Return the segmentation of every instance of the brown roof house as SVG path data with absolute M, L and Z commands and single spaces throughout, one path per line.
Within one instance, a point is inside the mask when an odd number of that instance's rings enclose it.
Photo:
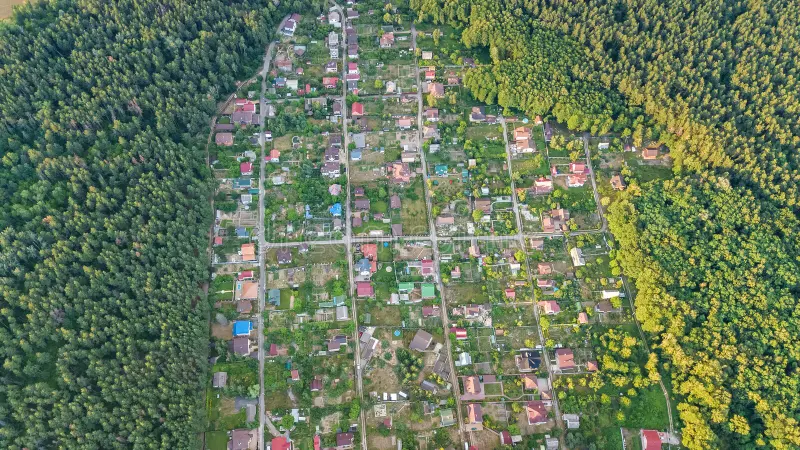
M 479 376 L 469 376 L 467 377 L 463 377 L 462 381 L 464 388 L 464 393 L 461 397 L 461 400 L 483 400 L 485 396 Z
M 350 449 L 354 447 L 354 433 L 337 433 L 336 438 L 336 450 L 343 450 Z
M 426 350 L 430 345 L 433 338 L 431 334 L 424 330 L 420 329 L 416 333 L 409 346 L 410 349 L 422 352 Z
M 256 444 L 253 434 L 253 430 L 243 429 L 236 429 L 231 432 L 231 440 L 228 441 L 228 450 L 247 450 L 251 448 L 251 441 Z M 252 446 L 255 448 L 255 445 Z
M 467 406 L 467 423 L 464 428 L 467 431 L 479 431 L 483 430 L 483 418 L 481 406 L 477 404 L 472 403 Z
M 444 87 L 442 83 L 428 83 L 428 93 L 434 98 L 444 98 Z
M 539 400 L 528 402 L 526 406 L 526 411 L 529 425 L 543 424 L 547 422 L 547 410 L 544 402 Z
M 621 175 L 618 174 L 611 177 L 610 183 L 613 189 L 618 190 L 623 190 L 626 188 L 626 184 L 622 178 Z
M 560 370 L 571 370 L 575 368 L 574 355 L 573 350 L 566 348 L 562 348 L 555 351 L 555 355 L 557 367 Z
M 234 142 L 234 137 L 232 133 L 226 132 L 217 133 L 215 137 L 215 141 L 216 145 L 225 146 L 232 146 Z
M 401 205 L 401 200 L 399 196 L 395 194 L 390 197 L 390 208 L 393 209 L 400 209 L 402 204 Z

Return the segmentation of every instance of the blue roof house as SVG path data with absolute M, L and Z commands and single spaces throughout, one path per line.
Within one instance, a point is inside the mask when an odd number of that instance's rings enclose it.
M 435 166 L 435 171 L 436 175 L 442 177 L 447 176 L 448 170 L 448 166 L 446 165 L 441 164 Z
M 335 203 L 330 207 L 329 211 L 331 215 L 336 216 L 341 216 L 342 214 L 342 207 L 341 203 Z
M 237 238 L 248 238 L 249 234 L 246 228 L 244 227 L 237 227 L 235 231 L 236 231 L 236 234 Z
M 233 189 L 245 189 L 245 188 L 249 189 L 251 186 L 251 179 L 249 178 L 237 178 L 233 180 Z
M 273 305 L 275 306 L 279 306 L 280 304 L 280 290 L 278 289 L 270 289 L 268 292 L 268 302 Z
M 233 325 L 233 337 L 242 336 L 248 336 L 253 328 L 252 322 L 248 321 L 236 321 Z

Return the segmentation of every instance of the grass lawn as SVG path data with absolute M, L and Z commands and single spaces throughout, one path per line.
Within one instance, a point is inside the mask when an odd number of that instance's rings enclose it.
M 291 296 L 293 295 L 292 289 L 286 288 L 281 289 L 280 300 L 280 305 L 275 309 L 286 310 L 290 309 Z
M 381 213 L 386 213 L 388 210 L 388 206 L 387 202 L 383 201 L 374 201 L 371 206 L 374 211 L 374 212 Z
M 393 254 L 391 245 L 385 246 L 382 244 L 380 244 L 378 250 L 378 262 L 391 262 L 393 259 Z
M 659 165 L 643 164 L 643 163 L 638 152 L 625 152 L 624 157 L 625 161 L 632 170 L 636 178 L 642 182 L 646 182 L 658 179 L 670 179 L 673 175 L 672 168 L 668 166 Z
M 502 385 L 499 383 L 487 383 L 489 384 L 484 384 L 484 388 L 486 396 L 498 396 L 502 394 Z
M 208 450 L 227 450 L 228 437 L 227 432 L 223 431 L 217 431 L 213 432 L 205 432 L 205 448 Z
M 639 428 L 661 430 L 668 428 L 668 417 L 666 409 L 666 401 L 663 394 L 658 385 L 654 385 L 641 391 L 638 395 L 631 397 L 631 404 L 626 413 L 626 419 L 623 425 L 627 428 Z

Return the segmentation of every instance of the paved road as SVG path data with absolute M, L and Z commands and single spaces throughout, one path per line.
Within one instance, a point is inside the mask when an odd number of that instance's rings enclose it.
M 259 413 L 258 448 L 265 449 L 264 434 L 264 427 L 267 420 L 265 412 L 264 367 L 264 335 L 263 312 L 265 308 L 266 284 L 265 259 L 266 247 L 264 216 L 265 206 L 264 202 L 265 194 L 265 151 L 266 143 L 264 139 L 260 139 L 261 143 L 259 163 L 260 167 L 259 182 L 258 215 L 258 237 L 259 259 L 259 285 L 258 292 L 259 304 L 258 309 L 259 313 L 256 321 L 258 325 L 258 336 L 259 384 L 260 388 L 258 405 Z M 262 82 L 260 100 L 260 111 L 266 111 L 265 95 L 267 88 L 267 77 L 275 45 L 273 41 L 268 47 L 264 57 L 264 62 L 262 70 Z M 265 129 L 265 114 L 260 115 L 260 132 L 263 133 Z M 270 431 L 275 433 L 274 427 L 270 427 Z
M 513 177 L 511 152 L 508 140 L 508 135 L 507 124 L 504 117 L 500 117 L 506 150 L 507 164 L 511 185 L 513 208 L 516 216 L 517 230 L 516 238 L 521 248 L 526 249 L 525 235 L 522 231 L 522 225 L 515 183 Z M 548 376 L 551 386 L 553 386 L 553 375 L 550 370 L 551 362 L 549 355 L 545 347 L 544 349 L 545 337 L 540 326 L 536 327 L 542 347 L 542 353 L 543 361 L 546 365 Z M 561 415 L 557 397 L 553 396 L 552 402 L 556 423 L 559 428 L 563 428 L 563 421 Z M 527 275 L 529 284 L 533 290 L 534 280 L 527 257 L 525 261 Z M 540 314 L 538 303 L 533 309 L 537 324 L 539 323 Z M 560 439 L 562 449 L 564 445 L 563 434 Z
M 415 55 L 414 62 L 416 84 L 420 94 L 417 99 L 418 103 L 417 120 L 418 124 L 417 131 L 418 151 L 420 152 L 426 208 L 429 224 L 429 238 L 432 244 L 435 275 L 438 289 L 440 294 L 441 302 L 440 312 L 444 330 L 445 351 L 447 352 L 454 395 L 456 403 L 456 410 L 461 438 L 463 442 L 469 442 L 472 446 L 472 438 L 471 433 L 466 433 L 463 427 L 464 422 L 460 397 L 458 380 L 452 356 L 452 346 L 449 333 L 446 301 L 440 269 L 440 255 L 435 225 L 435 219 L 432 214 L 433 208 L 430 190 L 428 186 L 428 174 L 426 156 L 422 146 L 423 142 L 422 131 L 424 122 L 423 117 L 423 97 L 421 86 L 420 72 L 418 60 Z M 417 48 L 415 26 L 411 24 L 412 48 Z
M 356 325 L 353 336 L 355 352 L 354 358 L 355 384 L 358 397 L 361 401 L 361 405 L 365 404 L 364 399 L 360 343 L 357 324 L 358 312 L 357 299 L 355 293 L 355 287 L 352 242 L 353 244 L 351 213 L 351 186 L 349 178 L 350 174 L 350 162 L 349 146 L 350 138 L 347 127 L 349 110 L 346 103 L 347 89 L 347 83 L 343 81 L 341 103 L 342 101 L 342 140 L 344 152 L 344 160 L 345 172 L 347 177 L 346 192 L 345 214 L 342 218 L 345 222 L 345 230 L 344 238 L 340 242 L 345 244 L 349 270 L 349 279 L 352 319 Z M 367 449 L 366 411 L 362 408 L 360 415 L 360 423 L 361 449 Z M 335 2 L 331 2 L 335 10 L 341 15 L 343 23 L 341 30 L 341 43 L 346 43 L 346 28 L 347 22 L 345 13 L 339 4 Z M 347 51 L 341 50 L 342 74 L 341 79 L 345 81 L 347 70 Z
M 591 182 L 598 213 L 601 221 L 601 231 L 605 232 L 608 228 L 607 221 L 603 213 L 599 194 L 596 183 L 595 174 L 591 162 L 591 157 L 589 149 L 589 133 L 585 132 L 583 136 L 585 155 L 588 170 L 590 175 L 589 178 Z

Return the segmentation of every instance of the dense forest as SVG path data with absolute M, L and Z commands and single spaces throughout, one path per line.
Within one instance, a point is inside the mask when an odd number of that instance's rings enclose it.
M 469 46 L 488 46 L 494 63 L 471 70 L 463 81 L 478 99 L 531 114 L 540 114 L 593 133 L 618 132 L 638 146 L 653 140 L 668 144 L 678 177 L 672 182 L 654 182 L 628 191 L 611 209 L 610 227 L 621 244 L 617 259 L 637 283 L 637 315 L 666 357 L 678 397 L 684 444 L 690 448 L 800 448 L 800 354 L 795 337 L 798 331 L 798 204 L 800 123 L 798 78 L 800 7 L 796 2 L 769 0 L 759 2 L 624 0 L 609 2 L 555 2 L 548 0 L 410 0 L 420 19 L 449 24 L 462 30 L 462 41 Z
M 209 201 L 211 186 L 205 151 L 209 120 L 218 99 L 235 89 L 235 80 L 253 76 L 272 32 L 288 8 L 303 6 L 287 1 L 280 9 L 264 1 L 53 0 L 25 6 L 0 27 L 0 193 L 3 203 L 0 213 L 0 381 L 0 448 L 196 448 L 202 409 L 202 390 L 207 369 L 208 309 L 202 287 L 208 276 L 206 250 L 212 216 Z

